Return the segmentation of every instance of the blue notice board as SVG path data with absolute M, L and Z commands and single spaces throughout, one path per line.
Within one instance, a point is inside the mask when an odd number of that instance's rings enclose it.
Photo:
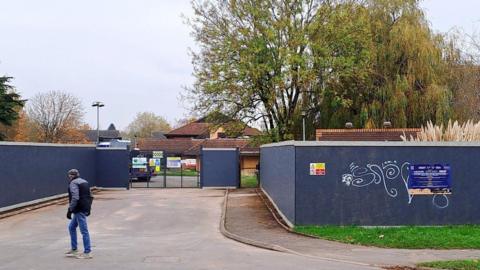
M 432 193 L 443 192 L 451 192 L 451 168 L 449 164 L 444 165 L 438 164 L 431 165 L 425 164 L 418 164 L 414 165 L 409 165 L 409 171 L 408 190 L 420 190 L 429 189 Z

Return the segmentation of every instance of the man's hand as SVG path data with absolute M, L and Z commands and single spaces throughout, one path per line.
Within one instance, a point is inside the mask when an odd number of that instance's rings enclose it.
M 69 209 L 66 216 L 67 218 L 68 219 L 72 219 L 72 213 Z

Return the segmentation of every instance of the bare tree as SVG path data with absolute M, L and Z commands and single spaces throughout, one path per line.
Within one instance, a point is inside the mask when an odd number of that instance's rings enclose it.
M 37 94 L 27 103 L 27 113 L 32 122 L 39 134 L 40 140 L 44 142 L 55 142 L 68 141 L 68 137 L 71 132 L 77 130 L 82 125 L 84 112 L 80 99 L 69 93 L 58 91 L 49 91 L 51 92 Z

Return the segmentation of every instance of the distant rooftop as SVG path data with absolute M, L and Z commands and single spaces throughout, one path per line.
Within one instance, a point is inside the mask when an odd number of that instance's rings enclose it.
M 114 124 L 112 123 L 111 123 L 108 128 L 107 130 L 116 130 L 116 128 Z
M 196 138 L 200 139 L 209 138 L 211 130 L 213 124 L 206 121 L 206 116 L 198 120 L 187 124 L 171 131 L 164 135 L 168 138 L 177 138 L 181 137 L 190 138 Z M 259 135 L 262 133 L 258 129 L 247 126 L 243 131 L 242 136 L 252 137 L 253 136 Z
M 202 147 L 207 148 L 238 148 L 242 154 L 259 154 L 259 147 L 252 146 L 250 140 L 246 139 L 184 139 L 180 138 L 174 139 L 159 139 L 149 138 L 147 139 L 139 139 L 136 146 L 142 151 L 164 151 L 168 154 L 171 154 L 185 156 L 196 156 L 200 155 L 201 149 Z
M 390 128 L 388 129 L 316 129 L 316 140 L 319 141 L 402 141 L 401 136 L 405 134 L 409 139 L 410 136 L 417 137 L 417 134 L 422 130 L 418 128 Z
M 99 133 L 100 141 L 109 141 L 113 139 L 121 139 L 120 131 L 116 130 L 115 126 L 112 122 L 107 129 L 108 130 L 99 130 Z M 84 130 L 82 131 L 85 135 L 86 139 L 90 142 L 96 142 L 97 140 L 97 130 Z

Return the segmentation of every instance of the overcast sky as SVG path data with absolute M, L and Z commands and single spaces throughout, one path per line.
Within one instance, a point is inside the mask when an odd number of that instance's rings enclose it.
M 96 100 L 102 101 L 107 105 L 101 111 L 100 127 L 104 128 L 113 122 L 120 129 L 125 128 L 138 111 L 150 111 L 163 116 L 172 123 L 188 113 L 178 98 L 184 87 L 193 84 L 192 68 L 187 49 L 195 46 L 188 27 L 183 24 L 182 13 L 188 16 L 192 13 L 189 0 L 90 0 L 76 1 L 54 0 L 0 0 L 0 74 L 14 77 L 13 84 L 25 99 L 31 98 L 37 93 L 52 90 L 60 90 L 70 92 L 81 98 L 86 110 L 86 122 L 96 128 L 96 119 L 95 110 L 89 106 Z M 461 27 L 469 32 L 480 27 L 480 0 L 425 0 L 422 4 L 426 11 L 427 16 L 435 30 L 445 32 L 454 27 Z

